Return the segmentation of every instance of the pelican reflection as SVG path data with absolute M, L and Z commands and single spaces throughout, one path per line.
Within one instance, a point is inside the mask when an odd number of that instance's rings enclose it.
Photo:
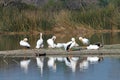
M 80 70 L 83 70 L 88 69 L 89 65 L 89 63 L 87 59 L 88 58 L 84 58 L 82 61 L 81 60 L 79 64 Z
M 49 58 L 47 63 L 49 68 L 51 68 L 56 71 L 56 62 L 55 64 L 56 58 L 54 57 L 47 57 Z
M 36 57 L 36 60 L 38 68 L 40 68 L 41 72 L 41 74 L 43 74 L 43 70 L 44 62 L 44 57 Z
M 20 66 L 24 71 L 26 74 L 28 71 L 28 66 L 31 60 L 29 59 L 25 60 L 20 61 Z
M 87 59 L 90 63 L 95 63 L 99 62 L 103 60 L 103 57 L 93 56 L 88 56 Z
M 64 58 L 62 57 L 57 57 L 57 59 L 56 57 L 57 61 L 62 62 L 64 61 Z
M 73 73 L 74 71 L 75 73 L 76 69 L 77 62 L 79 58 L 77 57 L 67 57 L 64 59 L 65 61 L 66 66 L 70 67 L 72 70 Z

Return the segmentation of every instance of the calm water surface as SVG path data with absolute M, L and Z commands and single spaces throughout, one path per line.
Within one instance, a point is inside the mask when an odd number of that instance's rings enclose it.
M 99 62 L 89 62 L 85 59 L 78 57 L 72 57 L 72 59 L 71 63 L 64 57 L 40 57 L 38 58 L 32 58 L 24 60 L 23 58 L 0 58 L 0 80 L 120 80 L 120 58 L 106 58 Z M 52 64 L 52 59 L 54 59 L 54 61 Z

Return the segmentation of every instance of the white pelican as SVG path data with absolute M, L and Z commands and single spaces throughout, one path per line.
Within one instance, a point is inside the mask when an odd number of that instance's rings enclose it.
M 20 46 L 21 46 L 25 47 L 30 48 L 30 44 L 27 42 L 28 40 L 29 39 L 25 38 L 24 39 L 20 41 Z
M 90 44 L 91 45 L 87 46 L 87 49 L 92 50 L 90 49 L 95 50 L 96 50 L 100 48 L 100 47 L 104 47 L 103 46 L 102 44 L 98 42 L 99 43 L 92 44 L 94 45 Z
M 56 48 L 60 48 L 64 47 L 65 43 L 57 43 L 56 46 Z
M 47 63 L 49 68 L 51 68 L 56 71 L 56 63 L 55 62 L 56 58 L 52 57 L 49 57 L 49 59 Z
M 42 48 L 43 46 L 43 42 L 42 33 L 40 33 L 40 39 L 38 41 L 37 39 L 36 48 Z
M 47 40 L 48 47 L 51 48 L 55 48 L 56 46 L 56 44 L 54 42 L 56 38 L 56 36 L 53 36 L 53 37 Z
M 28 70 L 28 66 L 30 62 L 30 59 L 26 60 L 24 60 L 20 61 L 20 65 L 21 67 L 25 72 L 26 74 Z
M 38 68 L 40 68 L 41 72 L 41 76 L 43 74 L 43 70 L 44 62 L 44 58 L 40 57 L 42 58 L 39 57 L 36 57 L 36 60 Z
M 92 63 L 93 63 L 103 60 L 103 57 L 92 56 L 88 56 L 90 57 L 87 57 L 87 60 Z
M 71 41 L 70 41 L 65 44 L 64 43 L 64 47 L 66 51 L 70 51 L 71 48 L 75 46 L 76 46 L 77 42 L 76 44 L 75 38 L 71 38 Z
M 98 45 L 91 45 L 87 46 L 87 49 L 90 50 L 93 49 L 91 50 L 95 50 L 99 49 L 99 46 Z
M 90 42 L 89 41 L 87 38 L 79 37 L 79 40 L 82 41 L 83 44 L 85 45 L 89 45 Z

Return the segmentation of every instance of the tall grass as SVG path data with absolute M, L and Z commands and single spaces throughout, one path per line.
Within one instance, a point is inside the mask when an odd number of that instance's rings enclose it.
M 1 8 L 0 17 L 1 17 L 0 20 L 0 26 L 1 30 L 6 31 L 12 31 L 10 32 L 17 31 L 25 31 L 38 30 L 42 29 L 44 30 L 51 29 L 51 28 L 54 23 L 52 16 L 50 16 L 47 14 L 39 10 L 25 10 L 19 11 L 19 9 L 15 7 L 6 7 L 2 9 Z
M 120 12 L 119 10 L 120 8 L 118 4 L 112 0 L 111 1 L 110 3 L 102 4 L 105 6 L 101 7 L 101 5 L 83 6 L 82 8 L 78 9 L 67 9 L 66 4 L 67 1 L 59 2 L 60 3 L 55 2 L 52 0 L 50 0 L 45 6 L 41 7 L 40 8 L 29 5 L 23 4 L 18 5 L 20 6 L 14 6 L 0 7 L 0 31 L 20 32 L 23 31 L 25 32 L 30 31 L 38 31 L 45 30 L 43 31 L 51 30 L 56 27 L 72 28 L 79 27 L 84 27 L 82 26 L 90 27 L 94 29 L 120 29 Z M 100 0 L 103 2 L 104 2 L 104 0 Z M 119 0 L 116 1 L 120 2 Z M 118 5 L 115 5 L 116 3 Z M 18 2 L 17 4 L 19 4 Z M 113 4 L 114 2 L 115 4 Z
M 77 23 L 86 24 L 90 26 L 95 29 L 112 29 L 113 26 L 116 27 L 114 26 L 119 27 L 120 27 L 118 24 L 120 23 L 118 21 L 120 20 L 118 19 L 119 17 L 120 19 L 118 10 L 115 6 L 114 8 L 114 5 L 109 4 L 107 7 L 101 8 L 94 8 L 84 11 L 80 12 L 82 11 L 73 11 L 72 13 L 71 20 L 72 20 Z

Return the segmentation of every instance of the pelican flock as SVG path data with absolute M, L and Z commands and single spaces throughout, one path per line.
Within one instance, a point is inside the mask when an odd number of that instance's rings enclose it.
M 75 39 L 73 36 L 70 41 L 61 43 L 57 43 L 57 45 L 55 42 L 56 38 L 57 37 L 53 35 L 52 37 L 46 40 L 48 47 L 49 48 L 64 48 L 64 50 L 69 52 L 69 50 L 70 52 L 72 48 L 75 47 L 79 46 L 79 44 L 77 44 Z M 85 48 L 89 50 L 92 50 L 90 49 L 94 50 L 98 49 L 103 46 L 104 45 L 102 45 L 99 43 L 94 44 L 90 44 L 90 43 L 89 39 L 82 37 L 78 37 L 79 40 L 85 45 L 87 46 Z M 35 48 L 37 49 L 42 48 L 44 47 L 42 35 L 42 33 L 40 33 L 40 38 L 37 40 Z M 29 39 L 25 38 L 19 42 L 21 44 L 19 45 L 27 48 L 30 48 L 31 47 L 29 43 L 28 44 L 28 40 Z

